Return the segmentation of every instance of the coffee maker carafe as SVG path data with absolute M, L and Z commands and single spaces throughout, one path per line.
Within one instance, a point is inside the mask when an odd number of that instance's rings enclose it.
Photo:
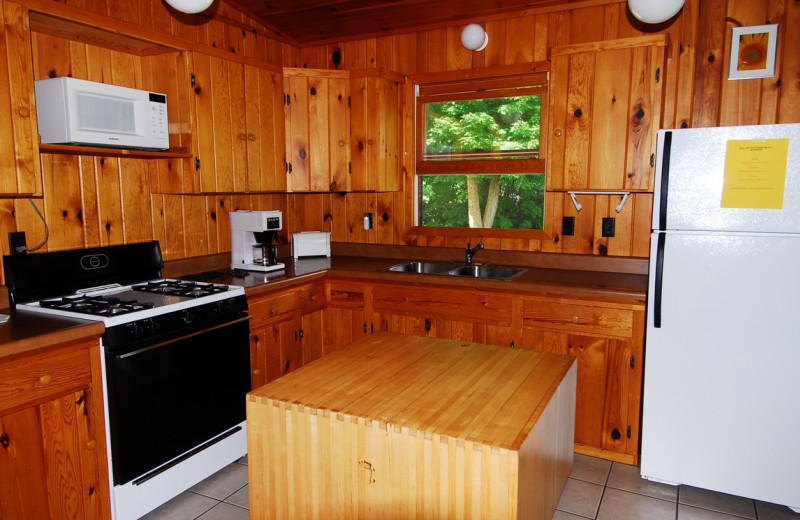
M 279 232 L 282 228 L 282 211 L 251 211 L 239 210 L 229 214 L 230 218 L 232 250 L 231 268 L 264 272 L 277 270 L 285 268 L 283 263 L 277 262 L 277 247 L 275 243 Z

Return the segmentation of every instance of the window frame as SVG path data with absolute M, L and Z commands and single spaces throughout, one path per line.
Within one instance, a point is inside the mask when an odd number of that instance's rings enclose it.
M 471 237 L 545 239 L 551 238 L 547 231 L 547 215 L 553 210 L 551 198 L 545 188 L 544 201 L 544 219 L 543 230 L 423 226 L 419 224 L 420 192 L 420 178 L 425 175 L 474 174 L 478 175 L 529 174 L 546 175 L 547 138 L 549 115 L 549 62 L 538 62 L 507 66 L 488 67 L 483 69 L 416 75 L 409 78 L 415 92 L 414 109 L 414 164 L 415 168 L 414 189 L 414 224 L 409 235 L 431 235 L 449 237 Z M 432 102 L 507 96 L 537 94 L 541 96 L 541 113 L 538 158 L 504 159 L 438 160 L 424 161 L 422 157 L 426 126 L 421 104 Z M 486 89 L 480 97 L 474 95 L 478 89 Z M 510 152 L 498 152 L 494 157 L 499 157 Z

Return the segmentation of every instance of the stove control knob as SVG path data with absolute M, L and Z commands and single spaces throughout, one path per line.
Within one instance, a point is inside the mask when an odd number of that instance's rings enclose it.
M 144 331 L 147 335 L 154 335 L 158 330 L 158 323 L 151 318 L 146 318 L 141 321 L 142 327 Z
M 128 335 L 129 335 L 131 339 L 139 339 L 142 335 L 143 330 L 139 322 L 131 322 L 127 324 Z
M 193 314 L 190 310 L 183 310 L 180 317 L 183 322 L 188 325 L 193 323 L 195 318 Z
M 223 300 L 216 302 L 216 313 L 221 315 L 229 313 L 233 310 L 233 302 L 230 300 Z

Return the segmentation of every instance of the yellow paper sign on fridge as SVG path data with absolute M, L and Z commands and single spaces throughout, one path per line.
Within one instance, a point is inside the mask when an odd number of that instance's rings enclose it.
M 727 145 L 721 207 L 726 208 L 770 209 L 782 209 L 785 185 L 789 139 L 754 139 L 752 140 L 728 140 Z

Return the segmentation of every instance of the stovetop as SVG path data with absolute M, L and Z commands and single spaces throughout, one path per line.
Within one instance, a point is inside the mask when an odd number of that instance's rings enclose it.
M 146 242 L 32 254 L 3 256 L 3 264 L 8 291 L 10 306 L 24 312 L 35 312 L 94 321 L 103 321 L 107 330 L 120 324 L 131 330 L 143 324 L 146 329 L 165 331 L 171 327 L 200 326 L 227 319 L 234 318 L 248 309 L 243 287 L 206 281 L 175 280 L 162 278 L 163 262 L 159 242 Z M 156 322 L 161 323 L 161 327 L 150 326 Z
M 157 316 L 215 302 L 220 302 L 244 295 L 243 287 L 222 284 L 168 279 L 157 279 L 125 286 L 113 284 L 103 287 L 83 289 L 74 294 L 53 297 L 31 302 L 19 303 L 17 309 L 102 322 L 108 327 Z

